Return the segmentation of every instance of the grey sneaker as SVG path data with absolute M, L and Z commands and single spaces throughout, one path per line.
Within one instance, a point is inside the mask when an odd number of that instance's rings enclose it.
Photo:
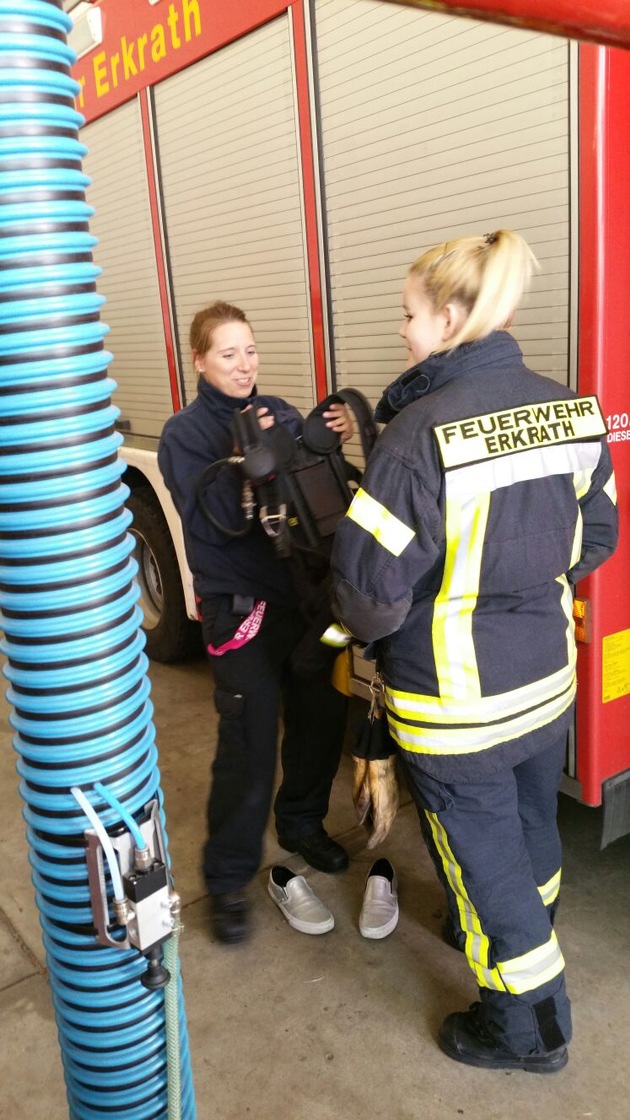
M 359 920 L 359 929 L 363 937 L 370 939 L 380 939 L 389 935 L 396 927 L 399 915 L 397 892 L 397 878 L 391 863 L 386 859 L 381 858 L 374 863 L 367 877 L 365 892 Z
M 271 868 L 268 886 L 268 892 L 293 928 L 303 933 L 316 935 L 326 933 L 334 928 L 334 918 L 332 914 L 316 895 L 304 877 L 293 873 L 287 867 L 276 865 Z

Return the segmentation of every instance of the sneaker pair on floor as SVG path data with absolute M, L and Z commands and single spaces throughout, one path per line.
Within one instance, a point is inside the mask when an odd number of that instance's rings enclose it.
M 285 866 L 277 865 L 271 868 L 268 887 L 269 894 L 294 929 L 307 934 L 322 934 L 334 929 L 334 916 L 314 892 L 304 877 L 293 873 Z M 359 921 L 359 928 L 362 935 L 369 939 L 382 939 L 392 932 L 398 921 L 397 879 L 393 868 L 387 859 L 379 859 L 373 865 L 368 875 Z

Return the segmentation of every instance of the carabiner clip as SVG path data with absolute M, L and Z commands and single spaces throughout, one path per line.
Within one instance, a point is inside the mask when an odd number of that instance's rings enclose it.
M 383 679 L 379 672 L 376 672 L 369 685 L 371 700 L 369 712 L 369 718 L 371 722 L 382 717 L 385 708 L 384 701 L 384 697 L 385 687 Z

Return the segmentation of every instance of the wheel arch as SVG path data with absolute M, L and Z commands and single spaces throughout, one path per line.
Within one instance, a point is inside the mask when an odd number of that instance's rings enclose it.
M 138 563 L 138 580 L 141 590 L 141 606 L 144 616 L 143 628 L 147 641 L 147 653 L 151 659 L 165 662 L 181 660 L 199 648 L 199 631 L 197 609 L 191 575 L 186 559 L 181 522 L 159 471 L 155 452 L 125 448 L 121 456 L 127 465 L 122 479 L 129 491 L 127 505 L 133 517 L 129 532 L 136 538 L 135 553 Z
M 192 577 L 187 562 L 181 521 L 167 489 L 157 463 L 157 455 L 156 450 L 131 447 L 125 444 L 121 449 L 120 454 L 126 465 L 122 480 L 128 487 L 132 494 L 144 487 L 150 488 L 166 522 L 175 550 L 180 573 L 187 615 L 191 619 L 196 619 L 197 613 Z

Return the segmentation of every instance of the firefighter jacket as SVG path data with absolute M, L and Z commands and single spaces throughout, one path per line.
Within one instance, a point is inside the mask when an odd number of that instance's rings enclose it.
M 253 395 L 246 399 L 232 398 L 200 378 L 197 399 L 166 421 L 158 449 L 158 464 L 182 522 L 187 559 L 192 573 L 196 593 L 200 598 L 212 594 L 236 594 L 264 600 L 281 605 L 295 605 L 297 597 L 289 563 L 277 557 L 274 546 L 256 517 L 250 533 L 238 538 L 220 531 L 205 517 L 197 498 L 197 485 L 205 469 L 213 463 L 233 455 L 233 440 L 230 424 L 234 411 L 252 405 L 256 407 L 266 406 L 274 416 L 276 424 L 284 424 L 295 437 L 302 432 L 302 418 L 299 412 L 285 401 L 277 397 Z M 204 491 L 204 498 L 217 522 L 236 533 L 243 528 L 242 494 L 243 476 L 238 467 L 226 464 L 218 469 Z
M 572 615 L 572 584 L 595 569 L 614 551 L 617 538 L 616 492 L 604 425 L 596 398 L 578 398 L 570 389 L 527 369 L 513 336 L 499 330 L 484 339 L 430 357 L 390 385 L 377 408 L 375 418 L 388 422 L 372 452 L 361 486 L 337 531 L 332 558 L 333 608 L 338 619 L 361 641 L 375 644 L 365 655 L 376 655 L 382 673 L 391 733 L 408 760 L 442 781 L 476 780 L 506 765 L 514 765 L 550 744 L 568 728 L 576 686 L 576 653 Z

